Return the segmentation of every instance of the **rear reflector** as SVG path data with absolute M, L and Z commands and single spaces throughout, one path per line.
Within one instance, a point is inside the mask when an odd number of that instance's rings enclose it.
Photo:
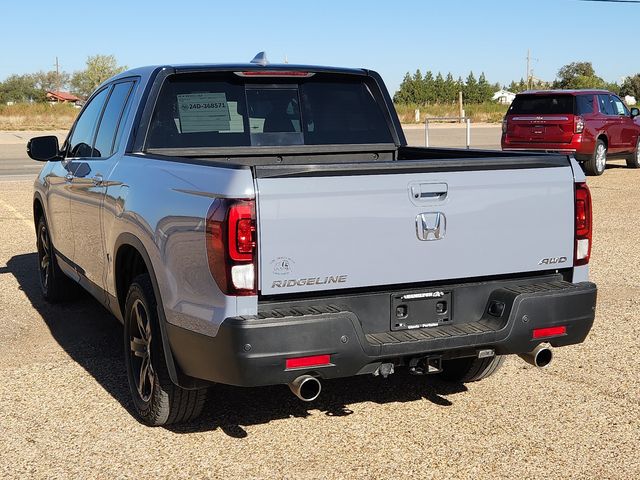
M 566 326 L 556 326 L 554 327 L 548 327 L 544 328 L 534 329 L 533 332 L 532 338 L 535 339 L 545 338 L 564 335 L 566 334 Z
M 297 71 L 271 70 L 258 70 L 254 71 L 233 72 L 237 75 L 241 77 L 286 77 L 307 78 L 313 76 L 314 72 Z
M 320 355 L 304 357 L 301 357 L 286 359 L 286 369 L 292 369 L 306 367 L 312 367 L 330 365 L 330 355 Z

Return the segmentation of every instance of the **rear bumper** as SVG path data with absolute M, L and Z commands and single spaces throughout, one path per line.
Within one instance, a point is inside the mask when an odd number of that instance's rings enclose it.
M 223 322 L 216 337 L 208 337 L 167 323 L 167 332 L 174 357 L 184 373 L 199 379 L 240 386 L 255 386 L 287 383 L 306 372 L 324 378 L 336 378 L 374 372 L 382 362 L 404 363 L 410 358 L 439 355 L 444 359 L 476 355 L 479 349 L 492 348 L 498 355 L 529 352 L 543 341 L 557 347 L 580 343 L 585 339 L 594 321 L 597 290 L 595 284 L 588 282 L 573 284 L 548 277 L 543 282 L 528 281 L 518 285 L 512 282 L 492 282 L 490 293 L 485 295 L 487 283 L 478 284 L 478 292 L 483 292 L 484 311 L 479 311 L 476 318 L 456 319 L 455 323 L 413 330 L 366 333 L 360 318 L 345 303 L 316 305 L 310 300 L 303 306 L 265 310 L 256 316 L 228 318 Z M 285 369 L 286 358 L 330 354 L 331 365 L 312 368 Z M 565 325 L 566 333 L 559 337 L 532 339 L 533 329 Z M 505 307 L 501 316 L 489 314 L 489 305 L 500 301 Z M 468 289 L 474 285 L 466 284 L 463 288 Z
M 583 157 L 593 154 L 594 144 L 589 135 L 579 134 L 574 134 L 571 141 L 567 143 L 528 142 L 524 142 L 510 139 L 508 134 L 506 135 L 502 134 L 501 143 L 502 151 L 535 151 L 567 153 L 572 153 Z

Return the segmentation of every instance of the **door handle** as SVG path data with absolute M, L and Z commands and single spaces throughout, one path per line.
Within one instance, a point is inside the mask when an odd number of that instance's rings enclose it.
M 92 179 L 94 187 L 95 186 L 102 186 L 104 181 L 103 180 L 103 176 L 100 174 L 96 174 Z
M 410 191 L 411 197 L 415 200 L 443 200 L 446 198 L 448 191 L 448 185 L 445 183 L 415 183 L 411 185 Z
M 67 173 L 65 176 L 66 181 L 70 182 L 72 181 L 74 177 L 72 173 Z

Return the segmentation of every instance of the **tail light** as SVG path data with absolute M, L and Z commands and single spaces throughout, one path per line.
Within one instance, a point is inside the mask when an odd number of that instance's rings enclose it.
M 212 276 L 223 293 L 227 295 L 236 295 L 240 296 L 257 294 L 257 239 L 255 205 L 255 200 L 240 200 L 218 199 L 211 206 L 207 215 L 206 228 L 206 246 L 209 266 Z
M 592 205 L 590 192 L 586 183 L 576 183 L 575 188 L 575 243 L 574 266 L 584 265 L 589 263 L 591 251 L 592 237 Z
M 574 119 L 574 133 L 579 134 L 579 133 L 583 133 L 584 129 L 584 121 L 583 117 L 579 116 L 575 116 Z
M 502 134 L 507 133 L 508 125 L 508 120 L 506 116 L 503 118 L 502 125 Z

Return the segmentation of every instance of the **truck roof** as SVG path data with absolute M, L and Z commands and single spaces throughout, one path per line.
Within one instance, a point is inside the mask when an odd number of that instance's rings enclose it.
M 575 95 L 578 94 L 607 94 L 612 93 L 607 90 L 601 89 L 552 89 L 548 90 L 529 90 L 521 92 L 520 94 L 535 95 L 561 94 Z
M 329 73 L 357 75 L 367 75 L 369 70 L 361 68 L 348 68 L 324 66 L 284 64 L 268 64 L 264 66 L 253 63 L 204 63 L 200 64 L 173 64 L 144 66 L 127 70 L 109 79 L 108 81 L 131 76 L 139 76 L 145 79 L 152 75 L 153 72 L 160 69 L 173 69 L 177 72 L 220 71 L 256 71 L 265 70 L 288 71 L 306 71 L 318 73 L 322 72 Z

